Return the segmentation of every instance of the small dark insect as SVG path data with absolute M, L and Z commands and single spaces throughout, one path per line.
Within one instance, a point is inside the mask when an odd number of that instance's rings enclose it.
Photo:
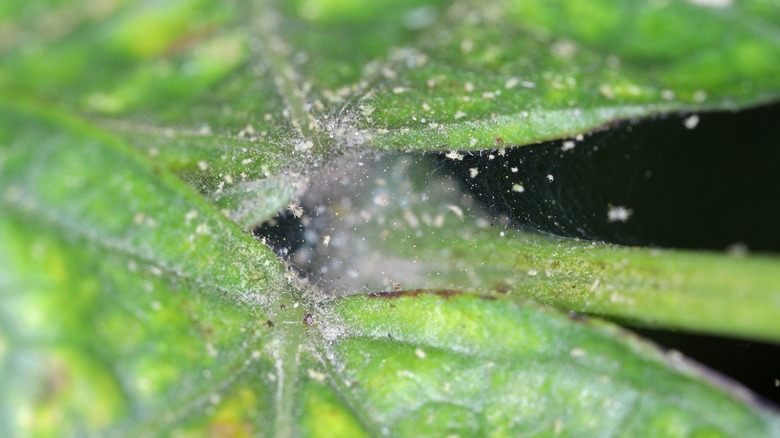
M 273 328 L 275 326 L 273 322 L 270 320 L 268 320 L 267 319 L 266 324 L 269 328 Z
M 308 326 L 312 325 L 313 321 L 313 317 L 310 312 L 309 314 L 308 312 L 304 315 L 303 319 L 303 323 Z

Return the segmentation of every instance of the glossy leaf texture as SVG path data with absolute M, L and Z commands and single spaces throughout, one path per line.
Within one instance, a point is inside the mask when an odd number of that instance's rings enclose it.
M 365 2 L 344 2 L 333 8 L 330 2 L 296 1 L 285 38 L 308 52 L 313 70 L 305 70 L 314 83 L 326 87 L 318 94 L 315 86 L 311 94 L 323 102 L 344 101 L 346 106 L 317 120 L 333 138 L 350 125 L 355 129 L 345 141 L 359 137 L 382 149 L 429 150 L 487 149 L 507 145 L 519 145 L 574 135 L 620 119 L 641 117 L 664 112 L 735 108 L 776 99 L 780 85 L 773 71 L 780 62 L 776 3 L 759 2 L 712 3 L 692 1 L 658 2 L 640 1 L 618 6 L 609 1 L 587 2 L 571 0 L 537 2 L 515 1 L 466 2 L 415 4 L 415 8 L 404 9 L 393 2 L 393 13 Z M 358 69 L 344 67 L 376 47 L 386 48 L 385 62 L 365 64 L 362 81 L 348 88 L 331 73 L 337 67 L 353 73 Z M 420 29 L 413 38 L 396 39 L 390 47 L 385 35 L 395 19 L 395 33 Z M 383 32 L 373 32 L 358 44 L 351 39 L 368 23 L 381 23 Z M 310 41 L 328 31 L 337 36 Z M 303 27 L 311 32 L 293 33 Z
M 427 258 L 397 279 L 408 287 L 447 288 L 433 292 L 335 298 L 298 279 L 267 247 L 244 231 L 273 215 L 302 192 L 314 171 L 331 172 L 338 156 L 364 151 L 486 149 L 574 135 L 617 120 L 667 112 L 742 108 L 776 99 L 780 93 L 779 5 L 769 2 L 532 2 L 267 0 L 212 2 L 189 0 L 158 2 L 52 0 L 6 3 L 0 12 L 0 436 L 121 435 L 315 436 L 488 434 L 779 436 L 777 412 L 752 401 L 741 389 L 663 355 L 605 322 L 579 322 L 520 298 L 527 295 L 559 307 L 671 327 L 777 340 L 776 258 L 742 259 L 596 246 L 510 232 L 497 237 L 480 225 L 440 229 L 452 243 L 449 249 L 415 232 L 386 245 L 381 263 L 411 268 L 410 247 Z M 432 222 L 444 211 L 464 222 L 463 208 L 440 196 Z
M 117 141 L 87 125 L 57 113 L 34 107 L 11 107 L 3 103 L 0 137 L 0 184 L 2 191 L 0 286 L 2 293 L 2 395 L 3 436 L 18 436 L 93 433 L 111 426 L 135 434 L 140 429 L 162 430 L 186 417 L 202 426 L 201 412 L 214 400 L 242 396 L 242 392 L 250 391 L 250 401 L 260 407 L 270 404 L 270 391 L 257 391 L 256 377 L 273 368 L 274 336 L 265 322 L 274 318 L 290 299 L 290 291 L 279 260 L 182 183 L 160 171 Z
M 323 320 L 334 325 L 323 332 L 327 339 L 336 336 L 324 349 L 331 375 L 315 367 L 308 385 L 326 393 L 326 385 L 339 395 L 340 403 L 320 406 L 322 395 L 313 397 L 318 410 L 303 410 L 303 425 L 346 416 L 343 422 L 391 436 L 515 436 L 519 435 L 562 436 L 699 436 L 776 435 L 777 416 L 763 417 L 736 403 L 734 396 L 700 385 L 701 374 L 687 364 L 660 355 L 654 349 L 610 325 L 575 320 L 543 310 L 529 303 L 517 304 L 487 296 L 463 295 L 447 290 L 430 293 L 397 293 L 346 298 L 335 303 Z

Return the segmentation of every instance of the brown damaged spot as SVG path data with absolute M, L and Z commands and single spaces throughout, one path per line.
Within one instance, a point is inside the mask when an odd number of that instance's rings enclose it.
M 507 294 L 510 292 L 510 288 L 507 284 L 503 283 L 497 283 L 493 286 L 493 290 L 501 294 Z
M 568 311 L 567 316 L 571 321 L 579 323 L 586 323 L 588 322 L 588 318 L 587 316 L 573 311 Z

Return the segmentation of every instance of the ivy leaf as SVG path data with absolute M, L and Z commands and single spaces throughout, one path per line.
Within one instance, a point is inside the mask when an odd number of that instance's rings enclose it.
M 326 296 L 301 280 L 246 229 L 279 211 L 304 187 L 312 170 L 332 168 L 336 157 L 350 151 L 484 149 L 574 135 L 619 119 L 676 111 L 740 108 L 776 99 L 780 93 L 777 6 L 763 2 L 641 2 L 620 7 L 603 2 L 491 2 L 481 7 L 458 1 L 226 1 L 180 0 L 163 2 L 84 1 L 7 4 L 0 9 L 0 295 L 0 433 L 5 436 L 214 434 L 239 436 L 481 434 L 778 435 L 778 414 L 752 400 L 742 389 L 662 354 L 604 321 L 580 322 L 516 297 L 497 299 L 486 284 L 516 266 L 520 248 L 534 247 L 539 265 L 554 264 L 561 242 L 512 232 L 513 243 L 500 247 L 493 237 L 466 241 L 505 257 L 472 278 L 442 277 L 459 289 L 347 297 Z M 735 316 L 722 320 L 681 315 L 671 304 L 693 296 L 692 305 L 703 303 L 696 278 L 729 263 L 710 257 L 672 254 L 669 259 L 690 262 L 690 269 L 664 268 L 682 280 L 670 289 L 655 282 L 657 273 L 640 270 L 628 277 L 646 285 L 625 291 L 634 302 L 558 294 L 558 280 L 525 283 L 535 298 L 561 307 L 673 326 L 776 340 L 776 304 L 773 273 L 744 291 L 723 282 L 713 311 Z M 731 280 L 775 271 L 776 259 L 751 259 L 726 270 Z M 595 257 L 619 256 L 653 270 L 662 264 L 643 250 L 601 248 Z M 625 288 L 623 273 L 606 270 L 602 285 Z M 569 253 L 564 266 L 595 262 Z M 740 325 L 736 307 L 757 321 Z M 580 290 L 594 277 L 576 277 Z M 670 301 L 652 304 L 659 291 Z

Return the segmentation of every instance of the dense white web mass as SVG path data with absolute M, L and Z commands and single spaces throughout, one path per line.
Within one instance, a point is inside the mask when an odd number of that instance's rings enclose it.
M 734 114 L 700 115 L 696 129 L 691 129 L 690 117 L 671 117 L 659 120 L 621 124 L 600 133 L 536 145 L 475 152 L 449 151 L 438 154 L 385 153 L 343 157 L 311 176 L 309 188 L 278 217 L 255 231 L 321 290 L 334 293 L 430 287 L 436 266 L 450 270 L 448 257 L 459 239 L 465 241 L 477 230 L 495 228 L 503 239 L 508 228 L 582 239 L 633 245 L 723 249 L 735 247 L 775 251 L 780 247 L 780 237 L 771 224 L 780 220 L 780 153 L 773 141 L 750 133 L 767 131 L 751 128 L 777 113 L 776 106 L 758 111 Z M 417 244 L 437 248 L 435 260 L 415 249 Z M 753 147 L 749 154 L 734 146 L 749 138 Z M 402 247 L 404 256 L 393 255 Z

